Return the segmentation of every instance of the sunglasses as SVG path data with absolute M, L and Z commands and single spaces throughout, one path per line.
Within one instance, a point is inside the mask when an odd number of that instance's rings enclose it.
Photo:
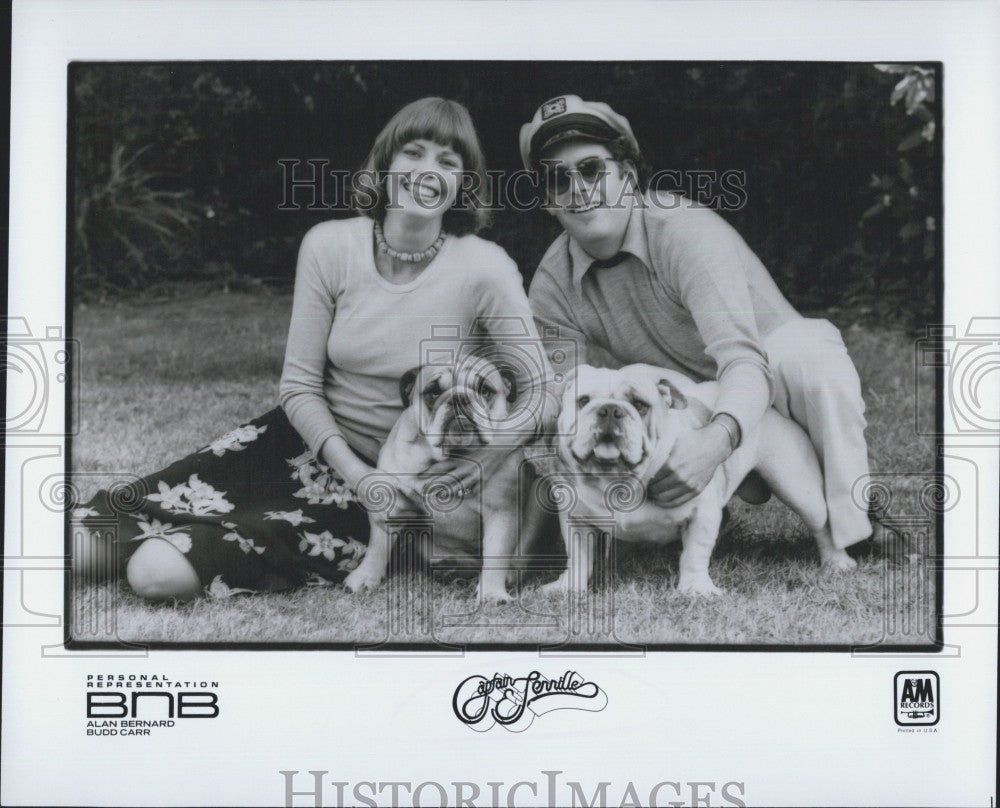
M 590 185 L 608 173 L 607 163 L 619 162 L 611 158 L 592 156 L 583 159 L 572 168 L 560 165 L 546 171 L 546 185 L 550 194 L 564 194 L 570 189 L 571 177 L 574 173 L 584 182 Z

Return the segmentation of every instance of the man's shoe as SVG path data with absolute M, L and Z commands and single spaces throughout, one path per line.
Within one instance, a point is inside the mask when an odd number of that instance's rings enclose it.
M 868 515 L 873 531 L 871 536 L 846 548 L 847 554 L 856 560 L 864 558 L 887 558 L 894 561 L 917 561 L 923 555 L 910 539 L 901 534 L 896 528 L 886 524 L 885 510 L 876 506 L 874 501 L 869 502 Z

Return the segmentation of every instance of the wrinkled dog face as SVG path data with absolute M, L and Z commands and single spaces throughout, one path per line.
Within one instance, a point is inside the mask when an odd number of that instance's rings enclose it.
M 659 381 L 652 375 L 624 368 L 620 370 L 600 369 L 582 365 L 577 368 L 576 383 L 569 383 L 564 393 L 559 421 L 560 453 L 565 463 L 588 472 L 627 471 L 643 477 L 654 449 L 668 436 L 660 433 L 673 422 L 667 416 L 671 405 L 683 405 L 683 397 L 665 381 Z
M 491 444 L 498 424 L 508 417 L 509 405 L 514 397 L 514 385 L 511 377 L 486 360 L 470 360 L 455 366 L 425 366 L 408 372 L 400 381 L 401 395 L 404 405 L 416 407 L 421 432 L 441 460 L 452 451 L 467 447 Z

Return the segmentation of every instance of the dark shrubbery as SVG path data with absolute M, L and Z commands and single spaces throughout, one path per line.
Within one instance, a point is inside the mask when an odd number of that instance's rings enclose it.
M 194 247 L 199 216 L 189 190 L 171 191 L 158 186 L 159 177 L 141 168 L 139 161 L 145 148 L 130 156 L 126 156 L 126 146 L 116 142 L 107 165 L 106 179 L 76 190 L 74 216 L 74 263 L 80 285 L 103 289 L 141 289 L 175 272 L 178 266 L 199 260 Z
M 861 215 L 863 254 L 872 265 L 870 272 L 875 294 L 900 312 L 925 313 L 928 321 L 940 300 L 936 277 L 941 255 L 940 238 L 941 199 L 940 168 L 937 158 L 936 78 L 933 71 L 916 65 L 877 65 L 876 69 L 898 80 L 890 99 L 895 118 L 894 125 L 898 137 L 896 165 L 881 172 L 873 171 L 869 185 L 872 204 Z M 900 100 L 905 114 L 896 105 Z
M 567 91 L 607 101 L 630 120 L 653 169 L 741 171 L 746 180 L 746 205 L 723 213 L 758 253 L 792 301 L 803 310 L 842 307 L 917 324 L 932 319 L 940 270 L 940 163 L 935 123 L 941 119 L 936 72 L 927 66 L 795 63 L 673 63 L 380 62 L 370 63 L 74 64 L 71 69 L 71 174 L 74 184 L 72 265 L 78 297 L 142 290 L 166 281 L 201 281 L 216 285 L 292 282 L 298 240 L 313 223 L 349 212 L 309 205 L 309 189 L 298 191 L 299 210 L 283 210 L 286 177 L 280 161 L 328 160 L 328 170 L 356 170 L 381 126 L 399 106 L 422 95 L 444 95 L 465 102 L 476 121 L 491 170 L 518 171 L 517 131 L 541 100 Z M 487 235 L 506 248 L 528 279 L 558 228 L 546 213 L 497 210 Z M 330 180 L 326 201 L 332 201 L 336 185 Z

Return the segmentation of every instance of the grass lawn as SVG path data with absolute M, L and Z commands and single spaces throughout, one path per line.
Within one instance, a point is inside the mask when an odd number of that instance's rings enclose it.
M 535 575 L 520 588 L 516 603 L 478 608 L 469 584 L 413 574 L 401 576 L 364 596 L 351 596 L 339 587 L 303 589 L 285 594 L 253 595 L 175 605 L 152 605 L 134 596 L 123 584 L 80 585 L 71 595 L 75 638 L 105 640 L 110 619 L 120 640 L 173 643 L 439 643 L 443 649 L 467 643 L 560 645 L 567 642 L 633 645 L 673 643 L 816 645 L 927 644 L 933 626 L 934 582 L 928 566 L 918 560 L 863 559 L 855 572 L 821 572 L 814 544 L 799 520 L 775 501 L 757 508 L 734 502 L 732 524 L 720 540 L 712 559 L 712 578 L 727 594 L 715 599 L 681 597 L 675 593 L 679 547 L 620 546 L 613 584 L 580 604 L 538 592 Z M 78 432 L 72 443 L 72 469 L 81 502 L 115 480 L 150 473 L 275 406 L 291 303 L 290 295 L 211 294 L 171 301 L 77 306 L 71 335 L 80 341 Z M 838 323 L 859 371 L 866 400 L 873 473 L 890 475 L 893 496 L 889 517 L 927 519 L 918 496 L 934 470 L 933 442 L 914 433 L 913 340 L 901 331 Z M 915 543 L 932 552 L 933 533 L 918 529 Z M 933 390 L 924 388 L 919 395 L 932 401 Z

